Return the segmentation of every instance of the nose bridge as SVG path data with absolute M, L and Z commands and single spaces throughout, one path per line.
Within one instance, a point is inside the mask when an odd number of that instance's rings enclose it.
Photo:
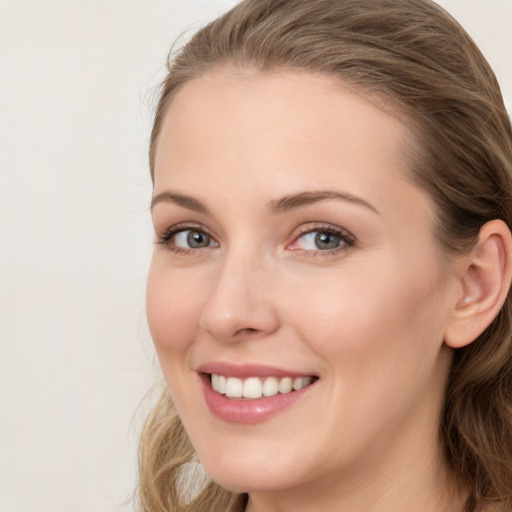
M 219 265 L 217 274 L 209 296 L 204 305 L 200 321 L 201 327 L 216 338 L 222 341 L 232 341 L 249 334 L 252 336 L 270 334 L 277 328 L 278 322 L 275 308 L 271 298 L 272 294 L 269 285 L 271 269 L 265 262 L 263 257 L 247 250 L 234 248 L 230 251 L 227 251 Z

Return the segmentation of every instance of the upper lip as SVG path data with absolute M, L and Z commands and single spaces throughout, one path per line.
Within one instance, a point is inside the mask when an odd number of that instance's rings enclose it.
M 199 373 L 212 374 L 235 377 L 242 379 L 252 377 L 268 377 L 272 376 L 277 377 L 292 377 L 315 376 L 314 374 L 306 372 L 300 372 L 288 370 L 267 365 L 251 364 L 235 364 L 224 362 L 208 362 L 200 366 L 195 370 Z

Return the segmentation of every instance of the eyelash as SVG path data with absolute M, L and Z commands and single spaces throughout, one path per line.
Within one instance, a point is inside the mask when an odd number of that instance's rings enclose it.
M 165 246 L 171 251 L 176 254 L 182 255 L 195 254 L 202 248 L 186 248 L 173 246 L 172 242 L 174 237 L 180 233 L 191 231 L 203 234 L 207 236 L 218 245 L 214 238 L 203 226 L 196 224 L 179 224 L 169 228 L 159 236 L 155 244 Z M 204 247 L 205 249 L 209 247 Z
M 295 244 L 299 240 L 306 235 L 316 232 L 329 235 L 334 236 L 340 239 L 341 246 L 330 249 L 323 249 L 312 250 L 297 248 L 287 249 L 293 251 L 301 251 L 303 255 L 311 257 L 326 257 L 336 255 L 341 252 L 354 247 L 356 243 L 356 239 L 351 233 L 344 229 L 330 225 L 321 224 L 317 225 L 304 227 L 293 239 L 291 243 L 286 246 L 288 248 Z M 155 244 L 165 246 L 171 251 L 176 254 L 183 255 L 195 254 L 202 249 L 216 246 L 211 246 L 196 248 L 188 248 L 178 247 L 172 244 L 173 238 L 180 233 L 191 231 L 201 233 L 207 236 L 218 246 L 214 238 L 203 226 L 196 224 L 179 224 L 169 228 L 159 236 Z
M 287 247 L 291 247 L 293 245 L 304 236 L 313 233 L 317 233 L 330 235 L 339 238 L 341 246 L 330 249 L 324 249 L 310 250 L 298 248 L 292 249 L 288 249 L 294 251 L 302 251 L 303 254 L 310 257 L 327 257 L 336 255 L 353 247 L 356 245 L 356 238 L 351 233 L 344 229 L 331 225 L 320 224 L 318 225 L 304 227 Z

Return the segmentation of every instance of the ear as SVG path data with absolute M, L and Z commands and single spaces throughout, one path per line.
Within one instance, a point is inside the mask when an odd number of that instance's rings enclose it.
M 510 286 L 512 274 L 512 235 L 506 224 L 500 220 L 494 220 L 487 223 L 481 228 L 477 244 L 470 253 L 461 259 L 458 281 L 459 285 L 458 294 L 445 333 L 445 344 L 453 348 L 459 348 L 467 345 L 474 341 L 491 323 L 498 314 L 506 299 Z

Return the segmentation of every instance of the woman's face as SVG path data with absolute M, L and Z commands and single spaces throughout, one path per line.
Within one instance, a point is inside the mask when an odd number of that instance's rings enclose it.
M 438 417 L 451 356 L 442 343 L 457 289 L 451 262 L 436 246 L 433 236 L 434 207 L 425 193 L 408 180 L 409 165 L 405 154 L 411 140 L 406 126 L 330 78 L 294 72 L 268 74 L 224 68 L 187 83 L 176 96 L 168 110 L 157 147 L 152 215 L 157 239 L 149 276 L 147 298 L 148 322 L 166 380 L 191 441 L 209 475 L 230 490 L 267 492 L 318 489 L 330 482 L 367 481 L 381 474 L 427 467 L 436 458 Z

